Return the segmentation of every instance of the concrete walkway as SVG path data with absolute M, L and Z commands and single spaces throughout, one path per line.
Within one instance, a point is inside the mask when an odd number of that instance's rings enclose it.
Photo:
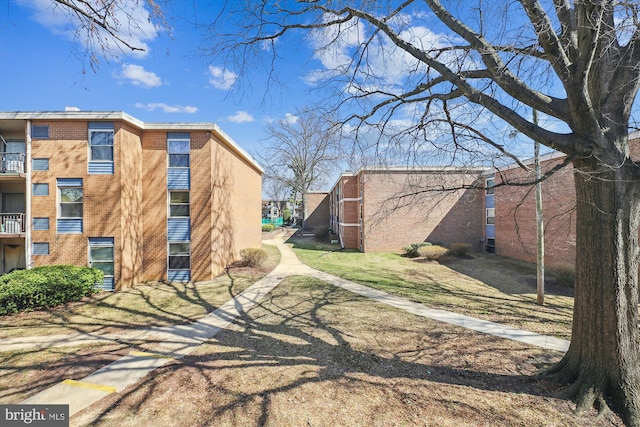
M 88 334 L 77 334 L 65 336 L 33 337 L 0 340 L 0 351 L 34 348 L 39 349 L 49 347 L 108 341 L 145 340 L 160 343 L 153 353 L 134 351 L 110 364 L 79 380 L 66 380 L 25 400 L 21 404 L 69 404 L 71 415 L 110 394 L 122 390 L 155 369 L 164 365 L 172 360 L 182 358 L 234 321 L 239 315 L 257 304 L 286 277 L 299 275 L 313 277 L 344 289 L 413 314 L 500 337 L 556 351 L 567 351 L 568 341 L 538 334 L 442 310 L 426 308 L 421 304 L 355 283 L 309 267 L 300 262 L 290 247 L 285 244 L 280 237 L 264 243 L 275 244 L 281 252 L 281 262 L 271 273 L 216 310 L 193 324 L 156 328 L 123 336 L 100 336 Z

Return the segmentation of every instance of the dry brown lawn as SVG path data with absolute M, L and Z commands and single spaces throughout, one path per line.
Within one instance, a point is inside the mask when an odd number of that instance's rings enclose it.
M 497 426 L 622 426 L 618 417 L 595 419 L 592 414 L 582 417 L 572 415 L 570 402 L 554 398 L 555 386 L 542 380 L 532 381 L 530 376 L 547 364 L 559 360 L 560 354 L 481 334 L 411 315 L 308 278 L 286 279 L 263 303 L 247 312 L 233 325 L 183 359 L 175 361 L 155 371 L 136 384 L 97 403 L 72 417 L 72 425 L 131 426 Z

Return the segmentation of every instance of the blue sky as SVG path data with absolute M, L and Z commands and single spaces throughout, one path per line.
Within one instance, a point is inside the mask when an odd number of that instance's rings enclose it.
M 202 54 L 207 45 L 204 29 L 195 27 L 194 22 L 209 24 L 216 16 L 220 2 L 169 2 L 171 10 L 165 10 L 172 34 L 146 23 L 148 12 L 140 6 L 132 6 L 132 13 L 141 18 L 143 28 L 130 34 L 132 44 L 146 48 L 141 54 L 123 50 L 116 59 L 99 57 L 97 69 L 92 68 L 81 39 L 74 36 L 74 27 L 59 13 L 54 13 L 51 0 L 0 0 L 0 111 L 60 111 L 72 106 L 84 111 L 123 111 L 145 122 L 214 122 L 249 153 L 256 154 L 265 142 L 265 124 L 283 119 L 328 93 L 312 90 L 324 87 L 315 84 L 322 74 L 349 64 L 354 52 L 366 36 L 361 25 L 347 26 L 337 38 L 333 28 L 278 40 L 279 52 L 285 55 L 285 66 L 277 67 L 277 75 L 283 86 L 274 85 L 267 87 L 264 69 L 250 67 L 249 76 L 238 76 L 240 71 Z M 381 79 L 360 81 L 363 87 L 379 86 L 384 91 L 398 92 L 422 78 L 414 59 L 382 42 L 379 50 L 368 51 L 367 64 Z M 431 46 L 456 44 L 430 16 L 419 9 L 397 18 L 407 21 L 400 35 L 408 40 Z M 484 126 L 486 131 L 501 138 L 512 130 L 503 123 L 485 115 L 477 115 L 463 105 L 460 113 L 473 115 L 476 125 Z M 421 105 L 402 107 L 389 123 L 401 129 L 415 124 Z M 524 158 L 534 153 L 530 141 L 512 141 L 506 138 L 502 141 L 515 147 Z M 328 40 L 338 40 L 331 49 L 313 51 Z M 363 146 L 376 139 L 375 135 L 362 133 Z M 332 176 L 326 180 L 325 187 L 335 182 Z M 352 85 L 338 89 L 358 91 Z M 432 158 L 437 160 L 445 165 L 448 160 Z
M 99 58 L 98 68 L 94 71 L 84 56 L 86 51 L 60 15 L 52 12 L 50 0 L 0 0 L 0 92 L 0 111 L 60 111 L 70 106 L 89 111 L 123 111 L 143 121 L 156 122 L 215 122 L 242 147 L 253 154 L 264 140 L 264 127 L 266 122 L 281 119 L 305 103 L 308 86 L 304 81 L 304 71 L 297 67 L 292 58 L 292 66 L 282 70 L 281 78 L 288 83 L 282 92 L 266 98 L 263 87 L 238 89 L 237 72 L 201 55 L 204 37 L 194 26 L 190 9 L 179 4 L 171 12 L 172 36 L 149 25 L 133 42 L 146 47 L 143 54 L 124 52 L 115 59 Z

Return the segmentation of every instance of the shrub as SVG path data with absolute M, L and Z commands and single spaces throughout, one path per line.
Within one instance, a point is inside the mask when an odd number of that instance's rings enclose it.
M 329 236 L 329 228 L 326 226 L 318 226 L 314 231 L 314 238 L 319 241 L 321 241 L 325 239 Z
M 573 288 L 575 283 L 575 267 L 568 265 L 562 265 L 554 268 L 550 270 L 551 275 L 555 276 L 557 285 L 565 287 L 569 287 Z
M 430 245 L 426 246 L 419 247 L 417 251 L 419 257 L 423 257 L 428 260 L 433 261 L 438 261 L 440 258 L 448 253 L 448 249 L 444 247 L 437 245 Z
M 462 257 L 467 255 L 471 248 L 471 244 L 465 243 L 454 243 L 450 245 L 449 250 L 449 254 Z
M 44 266 L 26 270 L 17 270 L 0 277 L 0 315 L 4 315 L 24 311 L 31 311 L 37 309 L 56 306 L 71 301 L 77 301 L 86 296 L 98 292 L 96 285 L 103 280 L 103 273 L 99 270 L 93 268 L 65 265 L 53 265 L 51 266 Z
M 251 268 L 259 267 L 265 262 L 268 256 L 267 252 L 261 248 L 248 248 L 240 250 L 240 255 L 242 260 L 242 264 L 247 267 L 253 267 Z
M 274 231 L 275 227 L 273 224 L 263 224 L 262 227 L 262 232 L 270 232 Z
M 417 243 L 413 243 L 403 249 L 404 251 L 404 256 L 411 258 L 413 258 L 421 256 L 419 253 L 420 248 L 427 246 L 431 246 L 432 244 L 428 242 L 421 242 Z

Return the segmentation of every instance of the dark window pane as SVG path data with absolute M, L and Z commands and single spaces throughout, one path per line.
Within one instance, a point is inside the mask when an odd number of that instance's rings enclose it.
M 113 145 L 114 135 L 113 131 L 91 131 L 91 139 L 90 143 L 92 146 L 99 145 Z
M 91 160 L 96 161 L 113 161 L 113 146 L 92 146 L 91 149 Z
M 33 125 L 32 128 L 32 137 L 35 138 L 49 138 L 49 126 L 47 125 Z
M 83 190 L 80 188 L 60 188 L 61 202 L 82 202 L 83 198 Z
M 189 205 L 171 205 L 170 208 L 170 216 L 173 217 L 188 217 L 190 213 Z
M 90 253 L 91 259 L 95 261 L 108 261 L 113 260 L 114 256 L 113 251 L 113 247 L 90 247 Z
M 187 154 L 170 154 L 169 157 L 169 166 L 172 167 L 189 167 L 189 155 Z
M 183 242 L 179 243 L 170 243 L 169 246 L 169 255 L 189 255 L 190 251 L 190 243 L 188 242 Z
M 82 208 L 83 207 L 82 203 L 64 203 L 60 205 L 60 218 L 82 218 Z
M 188 154 L 190 149 L 190 140 L 168 140 L 168 152 L 171 154 Z
M 113 262 L 92 262 L 90 267 L 96 268 L 102 271 L 106 275 L 113 276 L 114 274 L 114 266 Z
M 174 191 L 170 193 L 170 203 L 174 204 L 179 203 L 186 204 L 184 203 L 189 203 L 189 192 L 183 191 Z
M 190 257 L 188 256 L 170 256 L 169 259 L 169 269 L 189 269 L 190 267 Z

